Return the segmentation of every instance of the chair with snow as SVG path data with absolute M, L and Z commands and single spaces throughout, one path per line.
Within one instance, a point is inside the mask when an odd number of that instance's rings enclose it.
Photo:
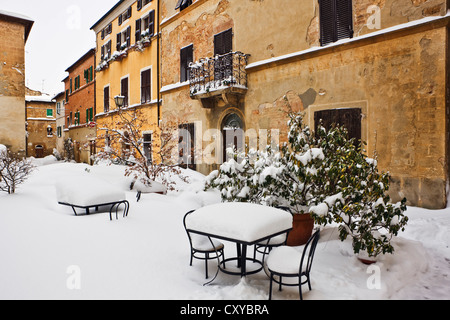
M 293 247 L 283 246 L 273 249 L 270 253 L 267 260 L 267 267 L 270 274 L 270 279 L 269 300 L 272 300 L 272 290 L 273 282 L 279 283 L 279 291 L 282 291 L 282 285 L 289 286 L 298 286 L 299 290 L 300 300 L 303 300 L 302 285 L 308 284 L 309 290 L 312 290 L 310 278 L 310 274 L 317 244 L 320 238 L 320 229 L 318 229 L 311 237 L 301 251 Z M 298 282 L 291 283 L 283 282 L 283 278 L 298 278 Z
M 287 241 L 289 233 L 285 233 L 270 239 L 260 242 L 255 245 L 254 248 L 253 258 L 256 259 L 256 256 L 257 252 L 262 254 L 263 255 L 262 262 L 264 263 L 265 256 L 271 252 L 273 248 L 279 247 L 285 245 Z M 292 212 L 289 207 L 282 206 L 278 206 L 277 208 L 283 210 L 292 214 Z
M 215 259 L 219 260 L 221 256 L 224 262 L 224 244 L 219 241 L 210 238 L 206 236 L 201 235 L 192 233 L 187 230 L 186 223 L 186 218 L 196 210 L 188 211 L 183 220 L 183 224 L 189 240 L 191 252 L 190 261 L 190 266 L 192 266 L 194 258 L 205 261 L 205 269 L 206 279 L 209 279 L 208 272 L 208 261 Z

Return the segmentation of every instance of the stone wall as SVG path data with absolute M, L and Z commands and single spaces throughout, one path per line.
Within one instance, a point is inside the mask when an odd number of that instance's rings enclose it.
M 25 140 L 25 62 L 24 39 L 24 27 L 22 24 L 0 20 L 0 115 L 0 143 L 10 147 L 13 152 L 18 152 L 25 156 L 26 141 Z

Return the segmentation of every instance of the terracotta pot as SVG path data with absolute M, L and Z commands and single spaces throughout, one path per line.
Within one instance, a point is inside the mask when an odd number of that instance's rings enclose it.
M 294 214 L 293 217 L 294 218 L 293 223 L 293 228 L 288 237 L 287 244 L 289 246 L 300 246 L 306 244 L 312 235 L 313 230 L 314 226 L 314 219 L 308 214 Z

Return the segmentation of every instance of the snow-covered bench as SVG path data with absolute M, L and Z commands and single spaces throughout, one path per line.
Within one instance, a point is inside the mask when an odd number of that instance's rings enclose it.
M 78 215 L 76 209 L 83 209 L 88 216 L 92 208 L 98 211 L 99 207 L 103 207 L 106 206 L 110 208 L 110 220 L 112 220 L 112 214 L 115 209 L 116 213 L 116 219 L 118 219 L 118 212 L 120 207 L 124 205 L 124 217 L 128 216 L 129 208 L 129 203 L 126 199 L 126 194 L 122 189 L 103 180 L 86 175 L 77 176 L 65 177 L 65 179 L 56 184 L 58 204 L 72 207 L 75 215 Z

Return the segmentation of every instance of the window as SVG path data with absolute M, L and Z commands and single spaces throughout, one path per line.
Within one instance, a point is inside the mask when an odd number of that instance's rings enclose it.
M 144 155 L 147 159 L 148 163 L 151 163 L 152 161 L 152 134 L 150 133 L 144 133 L 143 136 L 143 141 Z
M 217 59 L 214 65 L 215 80 L 221 81 L 219 80 L 229 79 L 232 77 L 233 71 L 233 56 L 227 53 L 231 53 L 233 48 L 232 43 L 232 39 L 233 33 L 231 29 L 225 31 L 214 36 L 214 52 L 215 56 L 219 55 L 221 59 Z
M 137 9 L 139 12 L 142 8 L 143 7 L 149 3 L 153 1 L 151 0 L 138 0 L 137 3 Z
M 128 107 L 129 104 L 128 97 L 129 88 L 128 83 L 128 77 L 121 79 L 121 96 L 125 97 L 124 102 L 123 108 L 124 107 Z
M 179 10 L 181 11 L 185 9 L 192 4 L 192 0 L 178 0 L 178 2 L 175 8 L 175 10 L 177 9 L 181 9 Z
M 60 138 L 62 137 L 62 128 L 63 127 L 59 126 L 57 128 L 57 137 Z
M 215 35 L 214 38 L 214 55 L 221 55 L 226 54 L 230 52 L 232 52 L 232 37 L 233 33 L 232 32 L 232 28 L 221 33 Z
M 189 64 L 193 62 L 193 45 L 191 45 L 180 50 L 180 82 L 184 82 L 188 80 L 189 80 Z
M 110 101 L 109 96 L 109 86 L 108 86 L 104 88 L 104 111 L 105 113 L 109 112 L 110 106 L 109 99 Z
M 69 88 L 70 90 L 70 94 L 72 94 L 73 90 L 73 83 L 71 78 L 70 80 Z
M 141 74 L 141 102 L 142 104 L 147 103 L 151 101 L 151 69 L 140 72 L 142 73 Z
M 47 128 L 47 137 L 53 137 L 53 128 L 49 125 Z
M 352 109 L 338 109 L 326 110 L 315 112 L 314 116 L 315 124 L 315 131 L 317 132 L 320 121 L 322 121 L 322 125 L 325 129 L 329 130 L 333 124 L 338 124 L 345 127 L 348 131 L 349 139 L 355 138 L 357 147 L 361 139 L 362 133 L 362 129 L 361 122 L 362 110 L 358 108 L 354 108 Z
M 337 41 L 341 39 L 352 38 L 353 36 L 352 0 L 319 0 L 320 12 L 320 42 L 322 46 Z
M 118 51 L 124 50 L 125 49 L 131 45 L 131 27 L 128 27 L 127 29 L 122 32 L 117 34 L 117 38 L 116 49 Z
M 111 40 L 106 43 L 106 44 L 101 47 L 101 60 L 109 60 L 107 59 L 111 58 Z
M 118 25 L 120 26 L 124 22 L 130 18 L 131 18 L 132 12 L 132 7 L 130 6 L 127 10 L 120 15 L 119 14 L 118 21 Z
M 75 120 L 74 125 L 80 125 L 80 113 L 78 110 L 75 114 Z
M 101 38 L 102 40 L 108 35 L 112 33 L 112 25 L 111 23 L 101 31 Z
M 75 80 L 74 83 L 74 91 L 78 90 L 79 89 L 81 84 L 80 81 L 80 76 L 78 76 L 73 80 Z
M 69 101 L 69 90 L 66 90 L 65 94 L 66 98 L 66 102 L 68 103 Z
M 87 124 L 93 121 L 93 108 L 90 108 L 86 109 L 86 122 Z
M 87 84 L 92 81 L 93 81 L 93 68 L 91 65 L 91 67 L 85 70 L 84 71 L 84 77 Z
M 56 107 L 56 111 L 58 115 L 61 114 L 61 102 L 57 102 Z
M 47 117 L 53 117 L 53 109 L 47 109 L 46 111 Z
M 179 156 L 179 163 L 182 167 L 186 168 L 187 167 L 193 170 L 196 170 L 195 159 L 195 127 L 194 123 L 189 123 L 187 124 L 183 124 L 179 126 L 179 142 L 178 146 Z

